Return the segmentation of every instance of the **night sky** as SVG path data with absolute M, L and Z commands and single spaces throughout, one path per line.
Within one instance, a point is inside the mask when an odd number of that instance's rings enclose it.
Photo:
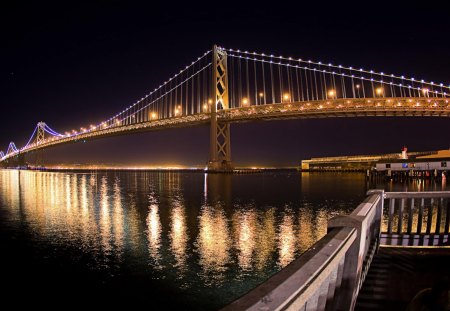
M 0 100 L 1 106 L 0 149 L 5 151 L 10 141 L 15 141 L 18 147 L 25 144 L 37 122 L 44 121 L 54 129 L 62 132 L 101 121 L 130 105 L 216 44 L 226 47 L 328 62 L 450 84 L 450 10 L 442 4 L 427 1 L 420 5 L 403 5 L 377 1 L 345 7 L 339 2 L 331 6 L 316 0 L 317 5 L 293 4 L 274 2 L 270 5 L 224 2 L 222 10 L 218 8 L 219 1 L 193 5 L 189 0 L 183 7 L 168 1 L 161 2 L 151 1 L 145 6 L 128 2 L 106 1 L 86 4 L 62 1 L 58 4 L 41 1 L 32 4 L 22 1 L 3 1 L 0 5 Z M 450 118 L 332 118 L 326 119 L 259 122 L 232 125 L 232 158 L 239 165 L 296 165 L 303 159 L 316 156 L 397 152 L 405 145 L 412 151 L 449 149 Z M 45 152 L 48 163 L 99 163 L 129 165 L 203 165 L 208 161 L 209 127 L 175 129 L 104 139 L 58 147 Z

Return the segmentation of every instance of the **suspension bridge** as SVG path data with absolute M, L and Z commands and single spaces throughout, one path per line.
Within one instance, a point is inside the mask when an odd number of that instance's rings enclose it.
M 23 162 L 23 157 L 28 153 L 63 144 L 97 138 L 178 127 L 188 127 L 203 124 L 210 124 L 210 155 L 208 170 L 229 170 L 233 167 L 231 155 L 230 128 L 231 123 L 259 120 L 272 120 L 306 118 L 382 116 L 425 116 L 446 117 L 450 116 L 450 85 L 432 82 L 369 70 L 276 55 L 237 50 L 214 46 L 212 50 L 205 53 L 151 92 L 116 114 L 100 122 L 75 130 L 60 132 L 54 130 L 44 122 L 38 122 L 26 145 L 19 148 L 12 141 L 5 152 L 0 151 L 0 165 Z

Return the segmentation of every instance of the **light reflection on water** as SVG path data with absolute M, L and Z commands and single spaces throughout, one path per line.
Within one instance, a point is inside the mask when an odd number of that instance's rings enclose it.
M 326 233 L 326 221 L 334 215 L 351 212 L 363 198 L 368 186 L 362 174 L 316 174 L 280 173 L 245 175 L 231 175 L 166 172 L 97 172 L 79 173 L 0 170 L 0 211 L 6 212 L 0 222 L 14 228 L 9 234 L 26 230 L 32 234 L 30 239 L 53 245 L 62 252 L 69 250 L 75 256 L 87 256 L 87 272 L 97 270 L 106 271 L 112 275 L 143 275 L 189 294 L 189 302 L 200 308 L 215 309 L 233 300 L 291 262 Z M 413 182 L 407 185 L 381 184 L 389 190 L 398 188 L 443 190 L 447 186 Z M 57 250 L 52 256 L 60 256 Z

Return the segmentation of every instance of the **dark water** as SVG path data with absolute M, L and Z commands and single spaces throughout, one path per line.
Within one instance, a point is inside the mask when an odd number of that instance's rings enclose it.
M 369 186 L 362 174 L 316 174 L 288 172 L 241 175 L 165 172 L 89 172 L 85 173 L 0 170 L 0 230 L 2 283 L 8 285 L 2 293 L 2 299 L 15 301 L 12 295 L 18 291 L 25 298 L 21 304 L 50 306 L 57 301 L 84 306 L 88 301 L 102 306 L 145 304 L 151 308 L 189 310 L 214 310 L 232 301 L 288 264 L 325 234 L 327 220 L 337 214 L 351 212 L 363 199 Z M 388 183 L 375 185 L 388 190 L 442 190 L 447 185 L 415 182 L 408 184 Z

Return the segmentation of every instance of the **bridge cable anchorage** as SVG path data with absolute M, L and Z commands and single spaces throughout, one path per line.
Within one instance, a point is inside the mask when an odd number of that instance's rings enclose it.
M 26 145 L 19 150 L 26 152 L 57 144 L 98 136 L 116 135 L 120 133 L 211 122 L 210 139 L 210 159 L 208 165 L 209 169 L 224 170 L 232 169 L 230 135 L 230 123 L 249 121 L 253 119 L 280 119 L 325 116 L 370 116 L 403 115 L 414 116 L 419 115 L 450 116 L 450 86 L 402 76 L 338 65 L 275 55 L 230 49 L 214 46 L 213 50 L 207 51 L 176 74 L 143 97 L 108 119 L 99 123 L 65 132 L 63 136 L 43 122 L 38 123 Z M 7 158 L 16 151 L 11 144 L 2 160 Z

